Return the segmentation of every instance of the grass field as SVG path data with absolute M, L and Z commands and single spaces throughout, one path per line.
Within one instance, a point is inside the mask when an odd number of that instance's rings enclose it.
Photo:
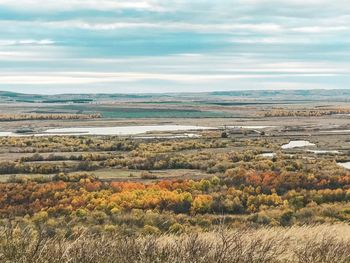
M 151 263 L 157 262 L 168 263 L 193 262 L 198 263 L 230 263 L 234 262 L 245 263 L 334 263 L 348 263 L 350 251 L 350 227 L 346 224 L 317 226 L 281 228 L 242 229 L 234 230 L 219 228 L 207 233 L 178 234 L 170 233 L 163 235 L 147 232 L 143 236 L 133 237 L 114 234 L 111 228 L 109 233 L 101 235 L 86 234 L 83 230 L 68 237 L 48 237 L 39 229 L 15 230 L 10 227 L 0 227 L 0 232 L 5 239 L 0 240 L 0 261 L 5 262 L 41 263 L 48 262 L 62 263 L 67 262 L 88 262 L 92 263 L 105 262 L 126 263 L 124 262 Z
M 62 112 L 66 113 L 68 112 L 91 113 L 100 113 L 105 118 L 204 118 L 225 117 L 229 117 L 233 115 L 228 113 L 217 111 L 206 111 L 190 109 L 181 109 L 181 107 L 174 109 L 161 108 L 157 108 L 119 107 L 112 106 L 90 105 L 83 105 L 70 105 L 47 107 L 42 108 L 35 113 L 50 112 Z
M 95 176 L 102 180 L 115 181 L 121 180 L 122 181 L 128 180 L 132 181 L 136 180 L 149 181 L 154 181 L 168 179 L 199 179 L 211 177 L 212 175 L 197 170 L 183 169 L 154 170 L 147 172 L 151 174 L 156 178 L 149 180 L 151 179 L 143 179 L 142 174 L 146 171 L 139 170 L 135 170 L 129 169 L 131 170 L 121 169 L 101 169 L 92 172 Z

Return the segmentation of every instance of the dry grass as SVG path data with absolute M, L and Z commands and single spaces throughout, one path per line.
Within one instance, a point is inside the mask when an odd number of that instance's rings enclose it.
M 76 263 L 81 262 L 109 262 L 122 263 L 126 262 L 151 263 L 164 262 L 178 263 L 182 262 L 205 263 L 222 263 L 237 262 L 242 263 L 249 262 L 253 263 L 282 262 L 318 263 L 325 262 L 350 262 L 350 225 L 321 225 L 319 226 L 283 228 L 274 228 L 235 230 L 220 229 L 209 233 L 153 236 L 149 235 L 134 237 L 115 234 L 90 235 L 85 232 L 67 238 L 59 237 L 48 237 L 45 232 L 26 228 L 21 230 L 13 227 L 5 227 L 1 229 L 0 254 L 0 262 L 34 263 L 49 262 L 59 263 L 68 262 Z

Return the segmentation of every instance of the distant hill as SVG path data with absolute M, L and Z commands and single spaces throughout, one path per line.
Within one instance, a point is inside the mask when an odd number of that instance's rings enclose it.
M 119 93 L 111 94 L 107 94 L 103 93 L 99 94 L 58 94 L 54 95 L 28 94 L 5 91 L 0 91 L 0 101 L 5 102 L 17 102 L 40 103 L 88 103 L 92 102 L 121 100 L 142 101 L 148 100 L 153 101 L 171 100 L 204 101 L 215 101 L 215 102 L 223 100 L 228 101 L 257 101 L 262 102 L 281 101 L 281 102 L 292 101 L 350 101 L 350 89 L 338 89 L 336 90 L 258 90 L 236 91 L 223 91 L 196 93 L 156 93 L 134 94 L 123 94 Z

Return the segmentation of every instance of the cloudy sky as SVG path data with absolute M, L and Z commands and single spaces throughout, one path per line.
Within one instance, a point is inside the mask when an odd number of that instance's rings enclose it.
M 0 0 L 0 90 L 5 90 L 30 93 L 131 92 L 169 92 L 260 89 L 281 89 L 350 88 L 350 5 L 348 0 L 175 0 Z

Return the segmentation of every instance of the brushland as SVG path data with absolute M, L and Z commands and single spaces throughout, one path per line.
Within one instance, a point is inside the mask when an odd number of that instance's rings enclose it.
M 154 233 L 135 236 L 117 234 L 112 231 L 101 234 L 87 234 L 82 228 L 68 236 L 52 236 L 38 224 L 33 227 L 26 227 L 7 225 L 0 228 L 2 238 L 0 242 L 0 262 L 23 262 L 29 263 L 60 262 L 113 262 L 117 263 L 132 262 L 149 263 L 153 262 L 176 263 L 185 262 L 212 263 L 251 262 L 255 263 L 280 262 L 320 263 L 333 262 L 344 263 L 349 262 L 350 248 L 350 230 L 348 226 L 342 225 L 307 226 L 284 228 L 269 228 L 228 230 L 220 227 L 213 231 L 205 233 L 173 234 L 169 233 L 160 235 Z
M 332 91 L 333 102 L 327 93 L 286 92 L 217 93 L 179 99 L 165 96 L 136 95 L 132 98 L 112 95 L 42 97 L 32 102 L 20 102 L 34 99 L 28 95 L 4 94 L 6 100 L 1 122 L 5 132 L 31 131 L 27 134 L 0 138 L 0 262 L 173 262 L 240 262 L 326 262 L 350 262 L 350 171 L 346 166 L 350 161 L 348 92 Z M 191 131 L 191 138 L 184 132 L 160 132 L 143 134 L 139 136 L 62 136 L 33 136 L 38 132 L 52 128 L 125 126 L 132 125 L 170 124 L 221 127 L 217 130 Z M 295 141 L 305 140 L 310 146 L 291 148 L 281 147 Z

